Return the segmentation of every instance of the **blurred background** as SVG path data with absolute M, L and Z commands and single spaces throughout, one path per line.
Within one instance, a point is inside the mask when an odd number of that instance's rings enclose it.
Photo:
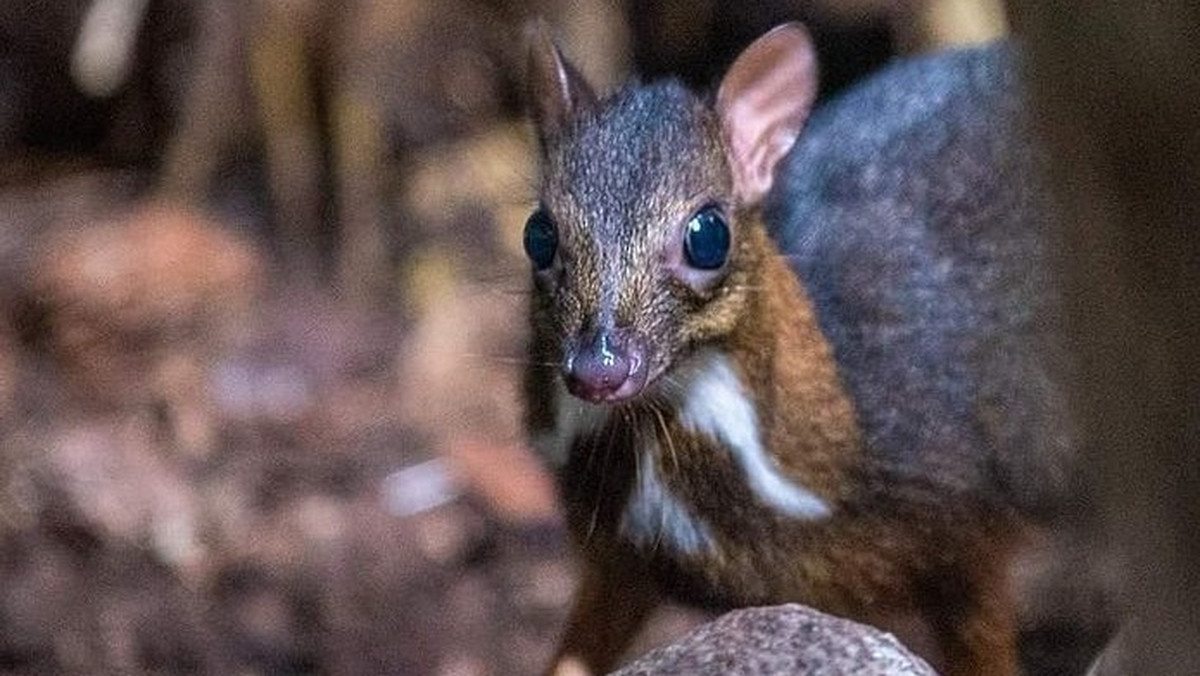
M 566 52 L 602 90 L 632 74 L 677 77 L 708 88 L 743 46 L 778 22 L 796 18 L 810 25 L 820 54 L 825 96 L 901 53 L 989 39 L 1005 31 L 1001 10 L 986 0 L 517 1 L 503 0 L 7 0 L 0 4 L 0 673 L 441 674 L 532 674 L 546 663 L 564 617 L 574 581 L 548 478 L 522 445 L 517 395 L 527 270 L 519 245 L 536 178 L 520 102 L 522 28 L 532 15 L 549 19 Z M 676 608 L 658 616 L 646 642 L 663 641 L 699 618 Z

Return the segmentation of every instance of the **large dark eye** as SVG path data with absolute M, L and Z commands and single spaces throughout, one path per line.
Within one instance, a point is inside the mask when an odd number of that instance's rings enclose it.
M 524 232 L 524 248 L 527 255 L 537 270 L 545 270 L 553 263 L 557 247 L 557 234 L 553 223 L 544 210 L 538 209 L 528 218 Z
M 695 214 L 688 223 L 684 238 L 684 251 L 688 264 L 695 268 L 703 270 L 716 270 L 724 265 L 730 249 L 731 239 L 729 228 L 724 217 L 716 206 L 707 206 Z

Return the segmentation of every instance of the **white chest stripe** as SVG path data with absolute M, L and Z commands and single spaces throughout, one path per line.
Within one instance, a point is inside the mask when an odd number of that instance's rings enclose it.
M 696 554 L 714 550 L 714 540 L 706 524 L 696 519 L 670 491 L 658 471 L 656 463 L 660 450 L 652 432 L 648 432 L 642 437 L 644 446 L 636 450 L 638 464 L 635 482 L 622 516 L 621 532 L 635 544 L 650 549 L 665 547 L 684 554 Z M 608 407 L 590 404 L 569 395 L 564 388 L 560 388 L 555 428 L 537 436 L 533 443 L 540 456 L 555 469 L 561 469 L 567 464 L 573 443 L 580 435 L 595 432 L 606 424 L 611 411 Z
M 682 425 L 727 445 L 746 477 L 749 487 L 762 502 L 793 517 L 816 520 L 831 516 L 831 507 L 816 494 L 785 477 L 764 449 L 754 408 L 744 394 L 741 382 L 726 358 L 716 354 L 705 367 L 697 373 L 691 384 L 680 412 Z
M 714 550 L 713 538 L 706 524 L 696 519 L 675 497 L 664 483 L 657 469 L 655 459 L 661 454 L 658 445 L 652 440 L 647 442 L 645 448 L 639 449 L 637 458 L 638 466 L 636 483 L 624 511 L 621 526 L 623 534 L 636 544 L 649 549 L 667 547 L 680 553 L 694 555 Z

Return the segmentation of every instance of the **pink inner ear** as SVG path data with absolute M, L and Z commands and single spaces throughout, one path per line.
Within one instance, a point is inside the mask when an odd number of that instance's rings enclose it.
M 771 188 L 776 164 L 792 146 L 812 106 L 817 82 L 815 54 L 807 31 L 798 24 L 784 24 L 761 37 L 742 53 L 722 81 L 717 98 L 716 108 L 724 129 L 737 197 L 743 205 L 757 204 Z

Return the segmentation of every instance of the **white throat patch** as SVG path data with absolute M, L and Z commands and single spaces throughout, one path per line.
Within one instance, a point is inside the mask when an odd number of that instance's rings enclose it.
M 694 555 L 714 551 L 715 541 L 707 525 L 692 514 L 671 491 L 658 469 L 657 462 L 661 452 L 657 439 L 657 429 L 651 428 L 634 435 L 639 444 L 629 452 L 636 453 L 636 478 L 621 517 L 620 532 L 636 545 L 651 550 L 662 548 L 685 554 Z M 594 433 L 606 425 L 612 412 L 611 408 L 582 401 L 572 396 L 559 383 L 555 427 L 537 436 L 532 442 L 540 456 L 556 471 L 565 467 L 575 441 L 582 435 Z
M 636 480 L 622 517 L 621 532 L 635 544 L 650 550 L 666 547 L 683 554 L 694 555 L 712 551 L 715 547 L 713 538 L 706 524 L 695 517 L 672 493 L 663 480 L 657 468 L 656 460 L 661 454 L 660 447 L 650 434 L 642 447 L 638 449 Z
M 813 520 L 828 518 L 832 512 L 831 507 L 817 495 L 784 475 L 764 447 L 754 406 L 746 397 L 742 383 L 726 357 L 717 353 L 701 357 L 706 360 L 692 378 L 680 410 L 680 421 L 686 428 L 705 435 L 727 447 L 745 476 L 749 487 L 759 500 L 791 517 Z
M 556 401 L 555 424 L 553 429 L 537 434 L 532 440 L 532 444 L 538 455 L 554 469 L 558 470 L 566 466 L 573 443 L 580 435 L 595 432 L 603 427 L 612 411 L 608 406 L 592 404 L 570 395 L 564 386 L 558 381 Z
M 763 445 L 757 414 L 728 358 L 716 351 L 700 354 L 682 375 L 684 395 L 678 409 L 679 422 L 690 431 L 706 436 L 728 450 L 745 477 L 749 488 L 759 501 L 789 517 L 817 521 L 832 516 L 832 507 L 819 496 L 785 475 Z M 645 430 L 638 438 L 638 447 L 630 450 L 637 454 L 637 476 L 620 524 L 621 531 L 637 545 L 651 548 L 664 546 L 685 554 L 697 554 L 713 550 L 715 541 L 707 525 L 688 511 L 668 487 L 655 464 L 661 453 L 655 431 Z M 596 432 L 606 425 L 613 410 L 607 406 L 590 404 L 570 395 L 559 382 L 555 426 L 532 440 L 540 456 L 556 471 L 566 466 L 573 445 L 580 435 Z

